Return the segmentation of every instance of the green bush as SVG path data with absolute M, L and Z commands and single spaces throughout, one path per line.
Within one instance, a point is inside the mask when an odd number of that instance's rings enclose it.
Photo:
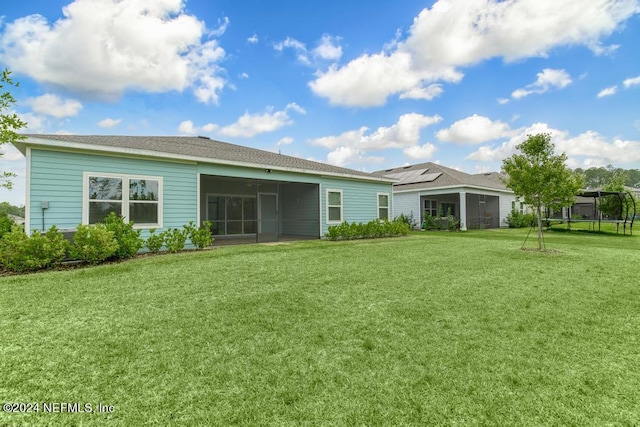
M 0 258 L 2 263 L 7 269 L 18 272 L 32 271 L 49 268 L 64 260 L 68 247 L 68 243 L 54 225 L 44 235 L 35 229 L 30 236 L 27 236 L 21 227 L 15 225 L 8 234 L 6 232 L 0 241 Z
M 386 220 L 375 219 L 366 223 L 352 223 L 344 222 L 338 225 L 329 226 L 328 231 L 324 236 L 329 240 L 343 240 L 366 239 L 388 237 L 395 237 L 408 234 L 410 227 L 406 222 L 399 220 L 390 221 Z
M 516 210 L 512 210 L 507 216 L 505 220 L 509 228 L 518 228 L 531 227 L 537 225 L 537 215 L 533 213 L 522 213 Z
M 451 210 L 447 208 L 446 216 L 441 214 L 438 218 L 431 215 L 428 211 L 425 211 L 424 218 L 421 228 L 427 230 L 444 230 L 455 231 L 459 229 L 460 221 L 458 218 L 451 214 Z
M 172 253 L 175 253 L 183 250 L 186 243 L 187 237 L 186 230 L 174 229 L 170 227 L 165 231 L 160 234 L 161 237 L 168 251 Z
M 129 258 L 135 255 L 142 247 L 144 243 L 143 239 L 140 236 L 142 230 L 134 230 L 133 226 L 133 222 L 126 223 L 123 217 L 112 212 L 105 218 L 104 222 L 106 229 L 112 232 L 118 245 L 113 257 L 117 259 Z
M 0 239 L 7 233 L 9 233 L 15 224 L 7 215 L 1 215 L 0 218 Z
M 414 228 L 418 225 L 418 221 L 414 220 L 413 212 L 408 215 L 402 214 L 401 214 L 394 219 L 394 221 L 397 221 L 402 222 L 408 225 L 410 229 Z
M 155 234 L 155 227 L 149 230 L 150 234 L 146 241 L 146 246 L 150 252 L 155 253 L 160 251 L 164 243 L 164 241 L 162 233 L 158 234 Z
M 94 225 L 78 225 L 77 230 L 74 236 L 74 242 L 71 249 L 71 256 L 75 259 L 81 260 L 93 264 L 97 264 L 106 260 L 114 255 L 118 249 L 118 242 L 115 240 L 113 231 L 108 230 L 105 224 L 99 223 Z
M 188 237 L 194 246 L 198 249 L 203 249 L 211 245 L 214 240 L 211 231 L 211 227 L 212 223 L 209 221 L 204 221 L 201 227 L 197 227 L 193 221 L 190 221 L 188 225 L 183 226 Z

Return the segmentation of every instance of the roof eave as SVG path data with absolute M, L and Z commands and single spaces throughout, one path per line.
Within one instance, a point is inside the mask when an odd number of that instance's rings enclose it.
M 39 146 L 63 149 L 70 149 L 110 154 L 131 155 L 176 161 L 176 160 L 199 163 L 216 164 L 251 168 L 258 169 L 268 169 L 278 171 L 299 173 L 309 175 L 336 177 L 365 181 L 371 181 L 391 184 L 398 181 L 389 178 L 355 175 L 313 170 L 301 168 L 291 168 L 266 164 L 234 161 L 225 160 L 160 152 L 148 150 L 135 149 L 123 147 L 116 147 L 64 141 L 51 140 L 43 138 L 33 137 L 28 137 L 28 139 L 14 145 L 25 155 L 27 146 Z

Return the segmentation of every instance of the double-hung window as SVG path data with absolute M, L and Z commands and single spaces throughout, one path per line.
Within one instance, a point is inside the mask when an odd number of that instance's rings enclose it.
M 428 216 L 436 217 L 438 216 L 437 207 L 437 202 L 438 201 L 434 200 L 425 199 L 424 201 L 423 199 L 423 211 L 425 215 L 430 215 Z
M 135 226 L 143 228 L 162 227 L 162 177 L 139 176 L 119 174 L 91 173 L 84 172 L 83 208 L 83 224 L 92 224 L 101 222 L 112 212 L 124 218 L 126 222 L 133 222 Z
M 342 190 L 327 190 L 327 222 L 337 223 L 341 223 L 343 220 L 343 203 Z
M 378 219 L 389 220 L 389 193 L 378 193 L 377 197 L 378 201 L 377 200 L 378 206 Z

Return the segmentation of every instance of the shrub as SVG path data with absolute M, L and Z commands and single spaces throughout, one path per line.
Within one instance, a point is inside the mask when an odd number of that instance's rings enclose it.
M 8 269 L 18 272 L 32 271 L 49 268 L 64 260 L 68 247 L 68 243 L 62 234 L 58 232 L 57 228 L 53 225 L 44 235 L 35 229 L 31 236 L 27 236 L 21 227 L 15 225 L 10 232 L 5 234 L 0 242 L 0 258 L 4 266 Z
M 78 225 L 77 230 L 74 236 L 74 242 L 71 251 L 71 256 L 75 259 L 81 260 L 93 264 L 97 264 L 106 260 L 114 255 L 118 249 L 118 243 L 114 237 L 114 232 L 107 229 L 105 224 L 99 223 L 94 225 Z
M 197 249 L 203 249 L 211 245 L 214 240 L 211 231 L 211 225 L 212 225 L 210 221 L 204 221 L 201 227 L 197 227 L 193 221 L 190 221 L 188 225 L 183 226 L 187 235 L 191 242 L 195 245 Z
M 133 230 L 133 222 L 126 223 L 123 217 L 112 212 L 105 218 L 104 222 L 106 229 L 112 232 L 118 245 L 113 257 L 117 259 L 121 259 L 134 256 L 142 247 L 144 242 L 140 235 L 142 230 Z
M 399 221 L 404 223 L 408 225 L 410 229 L 414 228 L 418 225 L 418 221 L 414 219 L 413 213 L 412 211 L 409 215 L 401 214 L 394 219 L 394 221 Z
M 150 252 L 155 253 L 159 252 L 164 244 L 164 241 L 162 233 L 158 234 L 155 234 L 155 228 L 149 229 L 150 234 L 146 241 L 146 246 Z
M 519 228 L 535 226 L 537 222 L 537 218 L 536 214 L 532 213 L 522 213 L 516 210 L 512 210 L 507 216 L 505 220 L 509 228 Z
M 436 229 L 438 225 L 435 217 L 434 217 L 427 211 L 425 211 L 424 218 L 422 225 L 422 228 L 426 230 L 435 229 Z
M 365 239 L 388 237 L 394 237 L 408 234 L 410 227 L 406 222 L 398 220 L 391 221 L 376 219 L 365 223 L 352 223 L 344 222 L 338 225 L 329 226 L 328 231 L 324 236 L 329 240 L 342 240 Z
M 0 239 L 7 233 L 9 233 L 15 224 L 7 215 L 1 215 L 0 218 Z
M 161 237 L 168 251 L 172 253 L 175 253 L 183 250 L 187 239 L 187 235 L 186 230 L 174 229 L 170 227 L 165 231 L 160 234 Z

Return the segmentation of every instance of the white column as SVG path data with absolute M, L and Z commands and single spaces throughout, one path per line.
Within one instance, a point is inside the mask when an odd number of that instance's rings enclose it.
M 466 192 L 462 191 L 460 193 L 459 191 L 460 211 L 460 230 L 463 231 L 467 231 L 466 202 Z

